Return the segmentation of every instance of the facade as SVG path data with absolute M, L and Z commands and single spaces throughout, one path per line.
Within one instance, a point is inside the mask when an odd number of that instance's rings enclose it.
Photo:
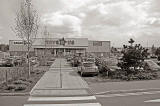
M 25 56 L 27 51 L 27 47 L 25 43 L 26 42 L 24 42 L 21 40 L 10 40 L 9 43 L 9 52 L 11 56 L 23 56 L 24 55 Z M 32 47 L 30 50 L 32 55 L 34 55 L 34 50 Z
M 86 38 L 36 38 L 34 41 L 32 48 L 29 50 L 33 53 L 31 54 L 40 57 L 46 56 L 50 57 L 52 56 L 54 57 L 59 56 L 63 56 L 75 54 L 85 55 L 87 53 L 92 53 L 98 56 L 102 56 L 106 57 L 110 55 L 110 41 L 91 41 Z M 25 54 L 27 51 L 27 47 L 23 41 L 19 40 L 10 40 L 9 45 L 9 50 L 11 55 L 25 55 Z
M 88 48 L 87 52 L 90 53 L 91 53 L 99 57 L 101 56 L 104 57 L 109 57 L 110 55 L 110 50 L 111 52 L 110 47 L 110 41 L 89 41 L 88 44 Z

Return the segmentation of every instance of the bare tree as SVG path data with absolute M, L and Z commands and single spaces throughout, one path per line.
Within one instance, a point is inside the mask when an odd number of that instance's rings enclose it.
M 27 52 L 26 54 L 28 62 L 28 77 L 30 77 L 31 66 L 30 65 L 30 48 L 31 48 L 34 41 L 37 35 L 38 29 L 38 17 L 37 13 L 33 8 L 33 4 L 32 6 L 31 0 L 23 0 L 21 4 L 20 8 L 17 13 L 16 15 L 15 22 L 16 20 L 16 24 L 14 28 L 15 29 L 13 29 L 17 36 L 23 40 L 24 41 L 24 45 L 28 46 L 27 47 Z

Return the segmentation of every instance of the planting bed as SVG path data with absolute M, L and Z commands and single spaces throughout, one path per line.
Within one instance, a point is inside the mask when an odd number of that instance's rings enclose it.
M 9 83 L 4 83 L 0 84 L 0 93 L 27 93 L 31 91 L 31 90 L 37 82 L 48 69 L 50 67 L 46 66 L 39 66 L 35 68 L 34 68 L 32 72 L 31 71 L 31 75 L 30 78 L 27 78 L 27 75 L 26 75 L 22 77 L 16 78 L 15 80 L 11 80 L 7 82 Z

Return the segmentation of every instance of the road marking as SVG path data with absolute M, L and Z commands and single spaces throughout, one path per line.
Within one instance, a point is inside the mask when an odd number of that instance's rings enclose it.
M 138 91 L 142 91 L 155 90 L 160 90 L 160 88 L 149 88 L 147 89 L 137 89 L 123 90 L 113 90 L 101 92 L 95 93 L 95 95 L 99 95 L 107 93 L 122 92 L 125 92 L 123 93 L 128 92 Z
M 80 97 L 29 97 L 28 101 L 66 101 L 79 100 L 96 100 L 96 97 L 94 96 L 84 96 Z
M 79 104 L 24 104 L 24 106 L 101 106 L 101 104 L 99 103 L 83 103 Z
M 96 95 L 96 97 L 104 97 L 102 98 L 107 97 L 120 97 L 124 96 L 122 97 L 127 96 L 134 96 L 145 95 L 158 94 L 160 93 L 160 91 L 152 91 L 148 92 L 142 92 L 130 93 L 126 93 L 112 94 L 100 95 Z
M 145 101 L 143 102 L 150 103 L 159 103 L 160 101 L 160 99 L 154 99 L 156 100 L 151 100 Z

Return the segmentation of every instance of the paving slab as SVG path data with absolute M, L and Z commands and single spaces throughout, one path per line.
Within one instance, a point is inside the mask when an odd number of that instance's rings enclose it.
M 87 83 L 76 73 L 78 72 L 73 72 L 75 71 L 71 72 L 63 72 L 62 75 L 62 88 L 67 89 L 67 88 L 70 89 L 80 89 L 83 88 L 81 89 L 85 88 L 87 89 L 88 88 L 89 88 Z
M 88 84 L 79 76 L 77 72 L 75 72 L 65 59 L 56 59 L 54 63 L 51 66 L 49 70 L 45 73 L 32 90 L 30 94 L 30 97 L 27 104 L 23 105 L 26 106 L 102 106 L 96 101 L 96 97 L 92 95 L 92 93 L 88 86 Z
M 33 91 L 35 92 L 32 93 L 32 96 L 53 96 L 54 97 L 59 96 L 57 97 L 62 96 L 79 96 L 88 95 L 88 91 L 84 89 L 68 89 L 70 90 L 66 89 L 43 89 L 39 90 L 41 89 L 37 89 Z
M 101 104 L 99 103 L 78 103 L 74 104 L 26 104 L 23 106 L 101 106 Z
M 60 77 L 60 72 L 53 72 L 47 71 L 49 72 L 46 72 L 43 76 L 38 82 L 32 90 L 31 94 L 34 90 L 35 89 L 43 89 L 56 88 L 60 88 L 61 86 L 60 80 L 61 82 Z

